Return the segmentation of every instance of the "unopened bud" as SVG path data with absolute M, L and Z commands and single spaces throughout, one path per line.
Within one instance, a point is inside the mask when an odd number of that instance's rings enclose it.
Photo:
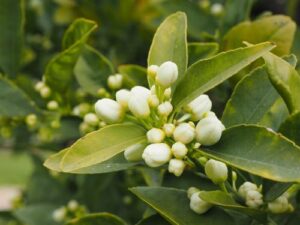
M 45 85 L 46 84 L 42 81 L 40 81 L 36 83 L 34 87 L 36 91 L 40 92 L 41 90 Z
M 277 214 L 287 212 L 289 209 L 289 205 L 288 198 L 284 195 L 283 195 L 279 197 L 273 201 L 268 203 L 268 208 L 270 212 Z
M 105 99 L 98 100 L 95 105 L 95 110 L 97 114 L 101 119 L 107 123 L 117 123 L 122 121 L 124 115 L 124 111 L 122 107 L 119 103 L 115 101 L 110 99 L 104 98 Z
M 26 116 L 25 120 L 26 124 L 30 127 L 34 127 L 37 123 L 37 116 L 34 114 L 28 114 L 30 115 Z
M 152 78 L 153 80 L 156 76 L 156 74 L 159 67 L 156 65 L 151 65 L 147 68 L 147 72 L 148 76 Z
M 258 189 L 257 185 L 253 183 L 246 181 L 248 182 L 245 182 L 240 186 L 238 190 L 238 194 L 244 199 L 246 199 L 247 193 L 247 192 L 251 190 L 253 191 L 257 191 Z
M 45 87 L 42 87 L 40 91 L 40 96 L 41 94 L 42 98 L 46 98 L 50 97 L 51 93 L 51 89 L 47 86 L 43 86 Z
M 152 96 L 151 94 L 148 100 L 149 106 L 153 108 L 157 107 L 159 104 L 159 100 L 157 96 L 152 94 Z
M 152 128 L 152 129 L 148 131 L 146 135 L 147 137 L 148 142 L 151 143 L 160 143 L 164 140 L 165 136 L 165 134 L 163 130 L 156 128 Z
M 169 162 L 168 171 L 178 177 L 183 173 L 185 166 L 185 162 L 183 160 L 179 159 L 171 159 Z
M 171 111 L 172 113 L 173 108 L 172 104 L 170 102 L 166 101 L 167 102 L 164 102 L 158 106 L 158 113 L 162 116 L 166 116 L 170 115 Z
M 190 187 L 187 191 L 187 195 L 189 199 L 190 199 L 193 194 L 195 193 L 199 193 L 201 191 L 197 188 L 195 187 Z
M 246 202 L 245 202 L 247 206 L 249 206 L 251 208 L 257 208 L 263 204 L 262 194 L 260 192 L 253 190 L 249 190 L 246 195 Z
M 195 130 L 190 124 L 186 123 L 181 123 L 176 127 L 174 131 L 173 136 L 176 142 L 182 142 L 183 144 L 187 144 L 194 140 L 195 134 Z
M 172 92 L 171 88 L 166 88 L 168 89 L 165 89 L 164 93 L 164 97 L 167 99 L 170 99 L 171 97 Z
M 158 83 L 161 87 L 166 88 L 170 87 L 177 79 L 178 77 L 178 68 L 176 64 L 170 61 L 168 61 L 159 66 L 159 67 L 157 71 L 156 79 L 157 85 Z
M 208 211 L 212 206 L 213 205 L 201 199 L 199 195 L 200 192 L 197 192 L 193 194 L 190 199 L 190 207 L 194 212 L 198 214 L 202 214 Z
M 214 3 L 211 7 L 211 14 L 215 16 L 219 16 L 223 13 L 224 9 L 223 5 L 219 3 Z
M 142 96 L 138 95 L 132 95 L 129 100 L 128 105 L 129 110 L 133 113 L 132 114 L 138 118 L 147 118 L 150 114 L 150 108 L 148 104 L 148 100 Z
M 188 151 L 187 147 L 182 143 L 181 142 L 177 142 L 173 144 L 171 149 L 173 154 L 176 158 L 181 159 L 185 157 Z
M 150 96 L 151 92 L 150 90 L 142 86 L 136 86 L 132 88 L 130 92 L 131 92 L 132 95 L 141 97 L 142 98 L 146 100 L 148 100 L 149 96 Z
M 74 211 L 79 207 L 79 205 L 77 201 L 76 200 L 72 200 L 70 201 L 69 201 L 67 206 L 69 210 Z
M 208 178 L 212 180 L 214 184 L 220 184 L 226 181 L 228 176 L 228 169 L 226 165 L 222 162 L 212 159 L 210 159 L 206 162 L 205 167 L 205 172 Z
M 206 113 L 210 111 L 212 107 L 212 103 L 208 96 L 206 95 L 201 95 L 195 99 L 186 106 L 185 109 L 187 112 L 191 113 L 192 117 L 190 118 L 194 121 L 197 121 L 203 118 L 205 114 Z
M 52 216 L 54 221 L 59 222 L 65 221 L 64 220 L 66 216 L 67 212 L 67 211 L 65 207 L 62 207 L 57 209 L 53 212 Z
M 171 123 L 167 123 L 169 124 L 164 124 L 163 129 L 167 137 L 171 137 L 172 136 L 175 129 L 175 125 Z
M 120 105 L 126 109 L 128 106 L 128 102 L 131 96 L 131 94 L 129 90 L 123 89 L 116 92 L 116 100 Z
M 170 147 L 167 144 L 163 143 L 158 143 L 154 144 L 151 144 L 146 147 L 143 153 L 142 157 L 147 165 L 151 167 L 157 167 L 161 166 L 166 163 L 170 161 L 171 157 L 172 156 Z
M 84 118 L 84 122 L 92 126 L 97 126 L 99 122 L 99 120 L 96 114 L 93 113 L 89 113 L 85 115 Z
M 109 76 L 107 81 L 108 87 L 114 90 L 120 89 L 122 86 L 123 76 L 120 74 L 117 74 Z
M 59 105 L 58 104 L 55 100 L 51 100 L 53 101 L 49 101 L 47 104 L 47 109 L 50 110 L 57 110 Z

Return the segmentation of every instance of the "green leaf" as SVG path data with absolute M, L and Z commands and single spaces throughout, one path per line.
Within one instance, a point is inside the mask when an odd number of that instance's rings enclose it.
M 107 126 L 97 131 L 88 134 L 74 143 L 63 157 L 62 161 L 60 166 L 63 172 L 70 172 L 78 170 L 86 167 L 95 165 L 110 159 L 114 156 L 124 151 L 128 147 L 139 142 L 144 141 L 146 137 L 145 134 L 146 131 L 141 127 L 133 124 L 117 124 L 113 125 Z
M 75 76 L 78 82 L 83 89 L 87 92 L 93 95 L 97 95 L 97 91 L 101 88 L 107 86 L 107 80 L 108 76 L 114 73 L 114 70 L 112 65 L 106 57 L 105 57 L 99 52 L 93 48 L 87 45 L 85 45 L 79 58 L 75 66 L 74 71 Z
M 147 72 L 145 68 L 141 66 L 135 65 L 122 65 L 118 67 L 118 71 L 123 75 L 125 86 L 127 86 L 129 88 L 139 85 L 142 86 L 148 86 L 147 76 Z
M 143 219 L 136 224 L 137 225 L 170 225 L 170 223 L 169 223 L 162 218 L 160 217 L 162 216 L 160 216 L 156 214 L 157 215 L 153 215 L 147 218 Z
M 149 51 L 148 58 L 148 66 L 153 65 L 158 65 L 158 66 L 167 61 L 171 61 L 177 64 L 178 68 L 178 78 L 177 82 L 183 77 L 187 67 L 188 62 L 187 43 L 187 21 L 185 13 L 179 12 L 173 14 L 166 18 L 162 24 L 158 28 L 155 34 Z
M 228 129 L 223 132 L 221 140 L 215 145 L 210 147 L 209 149 L 201 150 L 201 153 L 205 155 L 227 163 L 229 165 L 248 172 L 271 180 L 282 182 L 300 182 L 300 175 L 298 172 L 300 168 L 300 148 L 283 136 L 265 128 L 253 125 L 240 125 Z
M 208 225 L 212 224 L 217 225 L 230 225 L 234 224 L 233 219 L 223 211 L 217 208 L 210 209 L 207 213 L 200 215 L 197 214 L 192 211 L 189 206 L 189 200 L 185 191 L 179 189 L 159 187 L 136 187 L 130 189 L 131 191 L 147 204 L 153 208 L 163 217 L 169 222 L 174 225 Z
M 80 218 L 72 220 L 65 225 L 126 225 L 127 223 L 117 216 L 109 213 L 93 213 L 95 214 L 90 214 Z
M 300 77 L 296 70 L 289 63 L 277 56 L 271 53 L 263 55 L 269 75 L 269 77 L 274 86 L 282 97 L 287 105 L 288 108 L 291 113 L 300 110 Z
M 82 48 L 87 40 L 92 31 L 96 29 L 97 26 L 95 22 L 89 20 L 83 19 L 77 19 L 71 26 L 75 26 L 71 29 L 81 29 L 82 24 L 86 24 L 85 26 L 90 28 L 89 30 L 85 30 L 86 32 L 79 38 L 77 35 L 82 32 L 75 33 L 77 32 L 73 31 L 68 34 L 76 36 L 72 38 L 65 38 L 69 40 L 76 41 L 72 45 L 51 59 L 46 68 L 45 75 L 45 80 L 47 84 L 50 88 L 59 92 L 64 92 L 68 87 L 72 80 L 73 70 L 78 59 L 81 53 Z M 72 43 L 68 40 L 68 44 Z M 76 26 L 72 25 L 75 24 Z
M 173 105 L 178 109 L 188 103 L 201 94 L 213 88 L 224 81 L 229 78 L 248 65 L 272 49 L 274 45 L 270 43 L 262 43 L 254 46 L 236 49 L 231 51 L 221 53 L 215 56 L 208 59 L 198 61 L 198 62 L 193 64 L 186 72 L 186 74 L 177 86 L 174 92 L 174 95 L 172 101 Z
M 20 61 L 22 52 L 23 39 L 25 18 L 25 5 L 23 0 L 0 0 L 0 26 L 2 31 L 0 37 L 0 66 L 6 74 L 12 76 L 16 76 L 20 65 Z
M 210 203 L 214 205 L 220 206 L 224 208 L 236 211 L 248 215 L 261 221 L 265 221 L 266 219 L 266 215 L 262 211 L 243 206 L 239 204 L 233 199 L 231 195 L 226 193 L 222 191 L 216 190 L 218 191 L 202 191 L 198 194 L 203 200 Z
M 279 131 L 281 133 L 288 138 L 293 141 L 298 145 L 300 146 L 300 135 L 299 137 L 300 129 L 300 111 L 289 116 L 281 125 Z
M 281 15 L 276 15 L 261 18 L 252 22 L 248 21 L 241 23 L 234 27 L 226 34 L 224 38 L 223 49 L 227 50 L 236 48 L 242 46 L 243 41 L 246 41 L 250 43 L 255 44 L 263 42 L 268 41 L 275 43 L 277 47 L 273 50 L 274 54 L 281 56 L 289 54 L 293 41 L 294 35 L 296 28 L 295 24 L 289 17 Z
M 31 113 L 38 113 L 38 109 L 35 105 L 33 101 L 31 101 L 27 95 L 12 82 L 9 80 L 5 78 L 0 76 L 0 106 L 1 104 L 0 111 L 0 116 L 14 117 L 15 116 L 25 116 Z
M 218 43 L 210 42 L 212 43 L 210 43 L 193 42 L 188 44 L 188 55 L 189 65 L 191 65 L 197 61 L 201 59 L 204 59 L 214 55 L 218 52 L 219 48 L 219 47 Z
M 275 104 L 276 100 L 280 97 L 275 88 L 274 88 L 269 80 L 268 75 L 265 68 L 258 68 L 248 75 L 243 78 L 236 86 L 233 92 L 231 97 L 227 103 L 222 117 L 222 121 L 225 127 L 229 127 L 240 124 L 260 124 L 260 122 L 266 113 L 268 113 L 271 107 Z
M 275 183 L 266 193 L 264 196 L 264 200 L 268 202 L 273 201 L 279 197 L 289 188 L 294 184 L 292 183 Z

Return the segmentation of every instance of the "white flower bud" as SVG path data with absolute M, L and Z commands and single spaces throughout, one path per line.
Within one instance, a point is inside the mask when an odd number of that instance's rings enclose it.
M 169 173 L 173 173 L 175 176 L 179 177 L 183 173 L 185 166 L 185 162 L 183 160 L 179 159 L 171 159 L 169 162 L 169 164 L 168 169 Z
M 144 151 L 145 147 L 145 144 L 143 143 L 139 143 L 132 145 L 126 148 L 124 152 L 124 156 L 127 161 L 132 162 L 141 161 L 142 159 L 142 155 Z
M 268 202 L 268 207 L 269 211 L 276 214 L 281 213 L 287 212 L 289 209 L 289 205 L 288 198 L 284 195 L 283 195 L 279 197 L 273 201 L 269 203 Z
M 156 65 L 151 65 L 147 68 L 147 72 L 148 76 L 154 79 L 156 76 L 157 71 L 159 67 Z
M 167 123 L 169 124 L 164 124 L 163 127 L 163 129 L 167 137 L 171 137 L 172 136 L 175 129 L 175 125 L 171 123 Z
M 191 113 L 192 117 L 190 118 L 194 121 L 197 121 L 203 118 L 205 114 L 206 113 L 207 113 L 211 110 L 212 106 L 212 102 L 211 101 L 207 95 L 201 95 L 195 99 L 186 106 L 185 109 L 187 112 Z
M 173 154 L 176 158 L 180 159 L 185 157 L 188 151 L 187 147 L 182 143 L 181 142 L 177 142 L 173 144 L 171 150 Z
M 43 86 L 45 87 L 42 87 L 40 91 L 40 96 L 41 94 L 42 98 L 46 98 L 50 97 L 51 93 L 51 89 L 47 86 Z
M 195 193 L 199 193 L 201 191 L 197 188 L 195 187 L 190 187 L 187 191 L 187 195 L 189 199 L 190 199 L 193 194 Z
M 58 104 L 55 100 L 51 100 L 53 101 L 49 101 L 47 104 L 47 109 L 52 110 L 57 110 L 59 105 Z
M 157 107 L 159 104 L 159 100 L 157 96 L 152 94 L 152 96 L 151 94 L 148 100 L 149 106 L 153 108 Z
M 170 87 L 177 79 L 178 77 L 178 68 L 176 64 L 170 61 L 167 61 L 160 65 L 160 66 L 157 71 L 156 77 L 156 81 L 161 87 L 166 88 Z
M 120 74 L 117 74 L 109 76 L 107 81 L 108 87 L 114 90 L 119 89 L 122 87 L 123 76 Z
M 26 116 L 25 120 L 26 124 L 30 127 L 34 127 L 37 123 L 37 116 L 34 114 L 30 114 Z
M 228 176 L 228 169 L 226 165 L 222 162 L 212 159 L 210 159 L 206 162 L 205 167 L 205 172 L 208 178 L 212 180 L 214 182 L 212 183 L 218 184 L 222 183 L 226 181 Z
M 36 83 L 34 87 L 36 91 L 40 92 L 41 90 L 45 85 L 46 84 L 42 81 L 40 81 Z
M 153 128 L 147 132 L 147 139 L 149 143 L 160 143 L 164 140 L 165 136 L 165 134 L 163 130 L 157 128 Z
M 223 5 L 219 3 L 214 3 L 211 7 L 211 14 L 215 16 L 218 16 L 222 14 L 224 9 Z
M 130 92 L 132 93 L 132 95 L 138 96 L 145 99 L 146 100 L 148 100 L 149 96 L 150 98 L 151 91 L 148 89 L 142 86 L 136 86 L 132 88 Z
M 163 143 L 158 143 L 154 144 L 151 144 L 146 147 L 143 153 L 142 157 L 147 165 L 151 167 L 157 167 L 161 166 L 166 163 L 171 159 L 171 155 L 172 156 L 170 147 L 167 144 Z
M 170 102 L 166 101 L 167 102 L 164 102 L 158 106 L 158 113 L 162 116 L 166 116 L 170 115 L 171 111 L 172 113 L 173 108 L 172 104 Z
M 95 105 L 95 110 L 97 114 L 101 119 L 107 123 L 114 123 L 121 122 L 121 119 L 122 121 L 124 115 L 124 111 L 121 105 L 117 102 L 113 100 L 107 98 L 103 98 L 103 99 L 97 101 Z
M 164 92 L 164 96 L 166 99 L 170 99 L 171 97 L 172 92 L 171 88 L 167 88 Z
M 120 105 L 126 109 L 128 106 L 128 102 L 131 96 L 131 92 L 125 89 L 123 89 L 116 92 L 116 100 Z
M 213 205 L 207 202 L 206 202 L 200 198 L 199 193 L 201 192 L 197 192 L 193 194 L 190 199 L 190 207 L 194 212 L 198 214 L 202 214 L 208 211 L 212 206 Z
M 257 185 L 253 183 L 246 181 L 248 182 L 245 182 L 240 186 L 238 190 L 238 194 L 243 198 L 246 199 L 247 192 L 251 190 L 253 191 L 257 191 L 258 189 Z
M 176 142 L 182 142 L 183 144 L 187 144 L 194 140 L 195 134 L 195 128 L 194 128 L 188 123 L 181 123 L 176 127 L 174 131 L 173 136 Z
M 99 120 L 96 114 L 93 113 L 89 113 L 85 115 L 84 118 L 84 122 L 92 126 L 97 126 L 99 122 Z
M 72 200 L 70 201 L 69 201 L 67 206 L 69 210 L 74 211 L 78 208 L 79 205 L 77 201 L 76 200 Z
M 89 133 L 93 131 L 95 129 L 93 127 L 88 124 L 84 122 L 82 122 L 79 127 L 80 132 L 83 134 Z
M 260 192 L 253 190 L 249 190 L 246 195 L 246 202 L 245 202 L 247 206 L 249 206 L 251 208 L 257 208 L 263 204 L 262 194 Z
M 62 207 L 57 209 L 53 212 L 52 216 L 53 220 L 57 222 L 61 222 L 65 219 L 67 212 L 66 208 L 64 207 Z
M 147 118 L 150 114 L 150 107 L 149 107 L 147 99 L 140 95 L 132 95 L 129 100 L 128 105 L 129 110 L 133 113 L 132 114 L 138 118 Z
M 207 117 L 199 121 L 196 127 L 196 137 L 197 141 L 204 145 L 210 146 L 211 145 L 215 144 L 220 140 L 222 133 L 223 129 L 224 131 L 224 126 L 217 118 L 211 117 Z

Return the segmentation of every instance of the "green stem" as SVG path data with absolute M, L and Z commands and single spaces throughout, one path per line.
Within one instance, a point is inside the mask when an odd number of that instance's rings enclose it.
M 220 184 L 219 185 L 220 189 L 226 193 L 228 194 L 228 191 L 225 185 L 225 182 L 224 182 Z

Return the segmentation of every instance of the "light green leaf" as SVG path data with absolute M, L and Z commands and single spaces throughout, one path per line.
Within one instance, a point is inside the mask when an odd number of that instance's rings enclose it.
M 263 56 L 266 64 L 267 70 L 269 74 L 269 77 L 274 86 L 282 97 L 287 105 L 288 109 L 289 109 L 290 113 L 300 110 L 300 77 L 296 70 L 289 63 L 277 56 L 271 53 L 268 53 Z
M 73 70 L 77 60 L 81 53 L 82 48 L 87 40 L 92 31 L 96 29 L 97 26 L 95 22 L 89 20 L 83 19 L 78 19 L 72 24 L 77 24 L 71 29 L 81 29 L 80 27 L 84 24 L 91 29 L 87 30 L 83 29 L 83 30 L 87 31 L 79 38 L 77 35 L 79 34 L 74 31 L 70 32 L 70 36 L 76 34 L 76 37 L 72 38 L 67 38 L 69 40 L 68 43 L 69 45 L 71 43 L 70 39 L 73 41 L 77 40 L 71 46 L 60 53 L 51 59 L 46 68 L 45 75 L 45 80 L 47 84 L 50 88 L 59 92 L 64 92 L 68 87 L 72 79 L 73 74 Z M 78 20 L 81 21 L 79 24 Z
M 65 224 L 68 225 L 126 225 L 127 223 L 117 216 L 109 213 L 93 213 L 95 214 L 90 214 L 80 218 L 76 219 L 73 220 Z
M 223 132 L 221 140 L 217 144 L 210 147 L 209 149 L 201 150 L 201 153 L 205 155 L 227 163 L 229 165 L 248 172 L 271 180 L 282 182 L 300 182 L 300 175 L 298 171 L 300 170 L 300 148 L 283 136 L 265 128 L 253 125 L 240 125 L 228 129 Z
M 201 59 L 204 59 L 209 57 L 212 56 L 218 52 L 219 48 L 219 47 L 218 43 L 210 42 L 212 43 L 193 42 L 192 43 L 188 43 L 188 57 L 189 65 L 191 65 L 197 61 Z
M 0 76 L 0 106 L 1 104 L 0 111 L 0 116 L 14 117 L 15 116 L 25 116 L 31 113 L 38 113 L 39 111 L 35 104 L 32 100 L 30 100 L 28 96 L 12 82 L 5 78 Z
M 289 54 L 293 42 L 294 34 L 296 29 L 296 25 L 289 17 L 281 15 L 275 15 L 273 16 L 263 17 L 259 19 L 252 22 L 248 21 L 241 23 L 234 27 L 226 34 L 224 38 L 223 49 L 227 50 L 236 48 L 242 46 L 243 41 L 246 41 L 250 43 L 255 44 L 263 42 L 268 41 L 275 43 L 277 47 L 273 50 L 274 54 L 281 56 Z
M 6 74 L 12 76 L 16 76 L 18 72 L 22 52 L 23 38 L 25 18 L 25 5 L 23 0 L 0 0 L 0 25 L 1 29 L 0 42 L 0 66 Z
M 222 191 L 216 190 L 218 191 L 202 191 L 198 194 L 203 200 L 210 203 L 214 205 L 220 206 L 224 208 L 230 209 L 250 216 L 260 221 L 265 221 L 266 219 L 266 215 L 262 211 L 243 206 L 239 204 L 228 194 Z
M 189 206 L 189 200 L 185 191 L 179 189 L 159 187 L 137 187 L 129 189 L 147 204 L 153 208 L 163 217 L 169 222 L 174 225 L 212 225 L 210 224 L 219 225 L 230 225 L 234 224 L 232 218 L 223 211 L 219 209 L 215 208 L 210 209 L 207 213 L 200 215 L 197 214 L 192 211 Z
M 291 140 L 295 142 L 296 144 L 300 146 L 300 111 L 289 116 L 281 125 L 279 131 L 281 133 Z
M 99 52 L 93 48 L 85 44 L 82 52 L 75 66 L 74 71 L 75 76 L 78 82 L 83 89 L 87 92 L 93 95 L 97 95 L 97 91 L 102 87 L 107 87 L 107 79 L 109 75 L 113 74 L 114 70 L 112 65 L 106 57 L 105 57 Z
M 229 78 L 248 65 L 272 49 L 274 45 L 270 43 L 262 43 L 254 46 L 236 49 L 231 51 L 221 53 L 215 56 L 208 59 L 198 61 L 198 62 L 193 64 L 186 72 L 186 74 L 177 86 L 174 92 L 174 95 L 172 101 L 173 105 L 178 109 L 188 103 L 201 94 L 213 88 L 224 81 Z
M 134 86 L 140 85 L 141 86 L 148 86 L 147 77 L 147 72 L 145 68 L 141 66 L 136 65 L 132 65 L 128 64 L 129 65 L 120 65 L 118 68 L 119 73 L 121 73 L 122 74 L 124 79 L 124 83 L 126 87 L 130 88 Z
M 268 113 L 270 109 L 274 104 L 279 97 L 280 97 L 275 88 L 274 88 L 269 80 L 268 75 L 265 68 L 258 68 L 238 82 L 234 90 L 231 97 L 227 103 L 222 117 L 222 121 L 225 127 L 229 127 L 240 124 L 260 124 L 260 122 L 266 113 Z
M 173 14 L 166 18 L 162 24 L 158 28 L 155 34 L 149 51 L 148 58 L 148 66 L 153 65 L 158 65 L 158 66 L 167 61 L 171 61 L 177 64 L 178 68 L 178 81 L 183 77 L 187 67 L 188 62 L 187 43 L 187 21 L 185 13 L 179 12 Z
M 128 147 L 139 142 L 144 141 L 146 137 L 145 135 L 146 131 L 141 127 L 134 124 L 117 124 L 113 125 L 107 126 L 97 131 L 88 134 L 74 143 L 71 147 L 69 147 L 61 162 L 60 166 L 63 172 L 71 172 L 87 167 L 95 165 L 110 159 L 114 156 L 124 151 Z

